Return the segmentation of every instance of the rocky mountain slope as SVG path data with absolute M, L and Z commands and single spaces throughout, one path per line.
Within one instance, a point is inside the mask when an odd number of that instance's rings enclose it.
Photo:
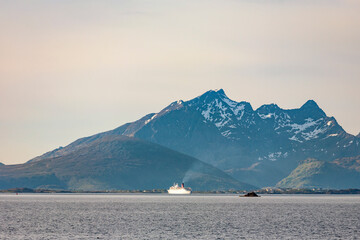
M 242 189 L 250 189 L 255 187 L 237 181 L 217 168 L 191 157 L 152 143 L 137 139 L 119 135 L 108 135 L 97 139 L 88 144 L 77 148 L 73 151 L 63 155 L 17 165 L 5 165 L 0 167 L 0 189 L 4 189 L 20 187 L 37 188 L 54 188 L 78 190 L 134 189 L 168 189 L 173 182 L 184 182 L 195 190 Z
M 354 170 L 360 172 L 360 156 L 357 156 L 353 157 L 348 157 L 337 159 L 334 160 L 333 163 L 337 164 L 337 165 L 342 167 L 348 169 Z
M 360 188 L 360 172 L 355 169 L 345 168 L 335 162 L 331 162 L 321 161 L 314 159 L 307 159 L 300 164 L 297 168 L 293 170 L 289 176 L 281 180 L 276 186 L 282 188 L 316 188 L 337 189 L 356 188 Z
M 328 117 L 313 99 L 308 101 L 298 109 L 283 109 L 275 104 L 264 105 L 254 110 L 249 102 L 237 102 L 228 98 L 222 89 L 216 91 L 211 90 L 198 97 L 188 101 L 175 101 L 158 113 L 149 114 L 134 122 L 125 124 L 113 130 L 80 139 L 66 147 L 54 150 L 30 161 L 34 161 L 50 157 L 62 156 L 109 134 L 130 136 L 153 142 L 192 156 L 220 168 L 240 181 L 247 182 L 259 186 L 273 186 L 298 166 L 299 161 L 309 158 L 325 159 L 327 161 L 360 155 L 359 138 L 345 132 L 334 117 Z

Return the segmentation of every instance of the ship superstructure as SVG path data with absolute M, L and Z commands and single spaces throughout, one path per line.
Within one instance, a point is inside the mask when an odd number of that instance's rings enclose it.
M 168 189 L 168 193 L 171 194 L 191 194 L 191 188 L 186 188 L 184 187 L 184 183 L 180 184 L 182 185 L 180 187 L 177 183 L 175 184 Z

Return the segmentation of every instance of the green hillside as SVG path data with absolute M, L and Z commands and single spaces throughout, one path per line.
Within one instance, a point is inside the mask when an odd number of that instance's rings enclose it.
M 360 188 L 360 173 L 355 170 L 346 168 L 340 166 L 334 162 L 321 161 L 314 159 L 307 159 L 299 164 L 299 166 L 292 171 L 290 175 L 280 181 L 276 186 L 283 188 L 322 188 L 335 189 L 356 188 Z
M 249 189 L 254 187 L 239 182 L 215 167 L 189 156 L 182 154 L 159 145 L 130 137 L 116 135 L 107 135 L 80 147 L 64 155 L 18 165 L 5 165 L 0 167 L 0 189 L 5 189 L 18 187 L 39 188 L 53 188 L 77 190 L 99 190 L 124 189 L 128 190 L 145 189 L 166 189 L 175 182 L 185 181 L 186 185 L 196 190 L 243 189 Z

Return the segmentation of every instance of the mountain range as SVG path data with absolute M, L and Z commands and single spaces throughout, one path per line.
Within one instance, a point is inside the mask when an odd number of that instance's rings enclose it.
M 341 184 L 330 184 L 317 183 L 318 178 L 309 178 L 305 175 L 309 165 L 316 168 L 320 164 L 310 164 L 306 162 L 310 159 L 324 163 L 321 167 L 322 172 L 333 172 L 345 170 L 359 172 L 358 161 L 360 154 L 360 135 L 355 136 L 347 133 L 338 123 L 334 117 L 328 117 L 313 99 L 308 101 L 298 109 L 283 109 L 275 104 L 269 104 L 253 109 L 250 103 L 244 101 L 238 102 L 227 97 L 224 91 L 220 90 L 211 90 L 189 101 L 180 100 L 172 103 L 159 112 L 148 114 L 136 121 L 125 124 L 113 130 L 80 139 L 63 148 L 59 148 L 44 154 L 29 161 L 28 164 L 49 159 L 56 159 L 71 155 L 75 157 L 78 150 L 100 142 L 108 136 L 124 136 L 154 143 L 193 157 L 203 162 L 220 169 L 237 181 L 260 187 L 272 186 L 293 187 L 307 187 L 311 186 L 335 188 L 339 186 L 354 186 L 349 179 L 337 179 Z M 304 184 L 294 183 L 294 171 L 303 176 L 307 179 Z M 328 164 L 334 168 L 322 167 Z M 295 178 L 300 179 L 300 175 Z

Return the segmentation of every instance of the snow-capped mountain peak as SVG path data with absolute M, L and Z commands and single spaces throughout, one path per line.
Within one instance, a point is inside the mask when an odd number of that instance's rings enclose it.
M 186 106 L 196 110 L 202 115 L 204 123 L 210 124 L 216 127 L 225 138 L 232 139 L 249 139 L 256 132 L 272 129 L 277 134 L 287 135 L 288 140 L 300 142 L 306 141 L 317 138 L 321 135 L 324 135 L 331 128 L 331 124 L 328 125 L 328 116 L 322 111 L 314 100 L 309 100 L 301 108 L 290 110 L 286 110 L 273 103 L 263 105 L 256 110 L 251 107 L 250 103 L 244 101 L 240 102 L 235 101 L 229 98 L 223 89 L 218 90 L 210 90 L 206 92 L 198 97 L 183 103 Z
M 196 98 L 186 102 L 187 105 L 194 108 L 201 113 L 204 118 L 204 122 L 212 123 L 220 130 L 228 127 L 232 128 L 236 128 L 237 123 L 242 120 L 246 112 L 251 112 L 252 114 L 253 110 L 250 103 L 244 102 L 238 102 L 231 99 L 226 95 L 223 89 L 217 90 L 211 90 Z M 229 131 L 225 134 L 229 137 Z
M 225 94 L 224 90 L 221 89 L 217 90 L 211 90 L 193 99 L 186 101 L 175 101 L 157 114 L 147 116 L 142 119 L 139 124 L 133 124 L 132 132 L 140 132 L 135 134 L 129 134 L 127 129 L 124 133 L 131 136 L 153 133 L 149 139 L 154 139 L 160 130 L 156 130 L 161 122 L 166 125 L 161 126 L 164 130 L 163 134 L 169 134 L 177 129 L 179 136 L 189 137 L 194 136 L 193 131 L 199 130 L 203 134 L 215 134 L 210 136 L 227 141 L 236 142 L 244 146 L 254 144 L 254 146 L 265 144 L 261 149 L 255 149 L 254 157 L 260 161 L 265 160 L 277 161 L 282 158 L 287 158 L 291 156 L 290 152 L 297 148 L 301 145 L 312 144 L 316 142 L 323 146 L 325 142 L 335 143 L 337 148 L 341 146 L 348 149 L 354 148 L 359 144 L 358 140 L 351 139 L 347 140 L 336 140 L 339 139 L 348 138 L 349 135 L 339 125 L 333 117 L 328 117 L 314 100 L 309 100 L 302 107 L 295 109 L 283 109 L 274 103 L 262 105 L 258 109 L 254 110 L 249 103 L 244 101 L 238 102 L 231 99 Z M 317 149 L 316 152 L 323 152 L 332 158 L 340 156 L 337 152 L 326 152 L 323 147 L 310 146 Z M 307 147 L 304 147 L 301 152 L 306 151 Z M 147 126 L 144 130 L 140 130 L 143 126 Z

